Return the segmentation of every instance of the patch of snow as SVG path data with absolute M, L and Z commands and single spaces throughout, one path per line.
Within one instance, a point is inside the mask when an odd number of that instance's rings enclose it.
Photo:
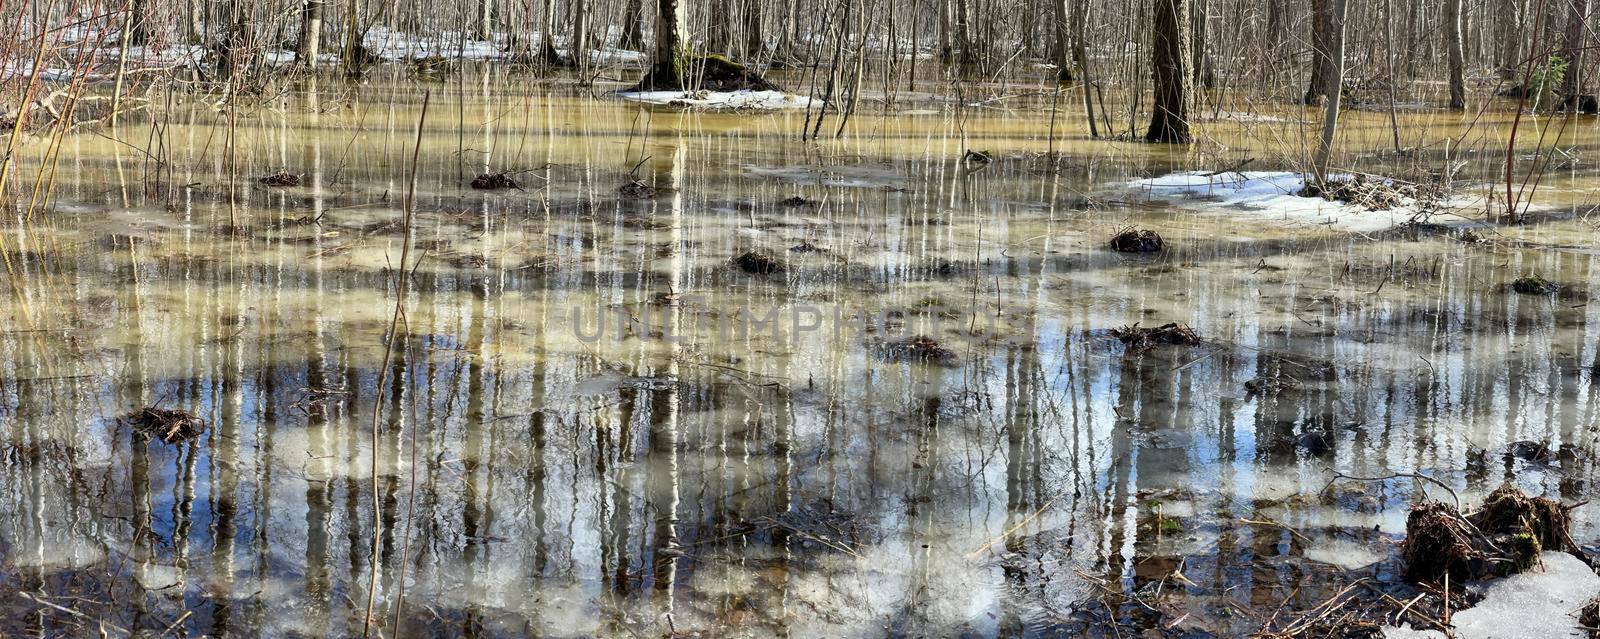
M 1419 630 L 1406 625 L 1401 627 L 1386 627 L 1382 628 L 1383 636 L 1386 639 L 1447 639 L 1446 635 L 1436 630 L 1427 629 Z
M 643 52 L 625 49 L 608 47 L 590 51 L 590 58 L 593 63 L 601 65 L 629 63 L 644 63 L 647 57 Z
M 620 99 L 633 102 L 689 108 L 727 110 L 779 110 L 822 106 L 824 101 L 779 91 L 761 91 L 740 90 L 727 92 L 711 91 L 696 91 L 692 92 L 674 91 L 620 92 L 614 94 Z
M 1305 550 L 1305 557 L 1310 560 L 1349 570 L 1356 570 L 1375 564 L 1382 560 L 1383 556 L 1372 550 L 1368 545 L 1341 538 L 1318 540 Z
M 1229 121 L 1247 123 L 1277 123 L 1290 122 L 1291 120 L 1280 116 L 1236 111 L 1221 111 L 1207 114 L 1202 114 L 1202 118 L 1214 121 Z
M 1473 607 L 1454 614 L 1451 619 L 1458 639 L 1545 639 L 1559 637 L 1588 637 L 1576 617 L 1583 606 L 1600 595 L 1600 577 L 1584 562 L 1566 553 L 1547 551 L 1540 556 L 1540 565 L 1529 571 L 1491 582 L 1486 590 L 1484 599 Z
M 1305 175 L 1295 172 L 1233 171 L 1218 173 L 1190 171 L 1134 181 L 1128 184 L 1154 200 L 1176 201 L 1180 207 L 1191 210 L 1280 223 L 1291 226 L 1322 226 L 1354 232 L 1373 232 L 1386 230 L 1410 221 L 1422 211 L 1415 203 L 1373 212 L 1360 205 L 1297 195 L 1306 185 Z M 1336 174 L 1331 179 L 1350 179 L 1350 175 Z

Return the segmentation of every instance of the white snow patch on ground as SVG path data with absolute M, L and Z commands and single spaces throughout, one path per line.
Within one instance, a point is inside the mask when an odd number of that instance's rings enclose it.
M 1455 613 L 1451 618 L 1457 639 L 1541 639 L 1588 636 L 1579 624 L 1578 615 L 1583 606 L 1600 595 L 1600 577 L 1582 561 L 1565 553 L 1547 551 L 1540 556 L 1540 565 L 1529 571 L 1491 582 L 1485 591 L 1483 600 L 1471 608 Z M 1392 639 L 1411 639 L 1443 637 L 1443 633 L 1385 627 L 1385 637 Z
M 1436 630 L 1427 629 L 1417 630 L 1408 625 L 1401 627 L 1384 627 L 1382 630 L 1384 639 L 1447 639 L 1444 634 Z
M 705 109 L 756 110 L 778 110 L 821 106 L 823 101 L 804 96 L 777 91 L 761 91 L 739 90 L 729 92 L 707 91 L 696 91 L 692 92 L 674 91 L 619 92 L 615 94 L 619 99 L 648 104 Z
M 1565 553 L 1547 551 L 1540 556 L 1541 566 L 1491 583 L 1485 593 L 1484 599 L 1473 607 L 1453 615 L 1451 621 L 1456 627 L 1456 636 L 1461 639 L 1534 639 L 1589 636 L 1580 628 L 1577 616 L 1581 608 L 1600 594 L 1600 577 L 1582 561 Z
M 1288 226 L 1322 226 L 1354 232 L 1374 232 L 1388 229 L 1411 220 L 1422 210 L 1418 206 L 1410 205 L 1379 211 L 1369 211 L 1363 206 L 1297 195 L 1306 185 L 1305 177 L 1297 172 L 1231 171 L 1213 175 L 1209 172 L 1192 171 L 1133 181 L 1129 185 L 1153 200 L 1172 201 L 1182 208 L 1202 212 L 1281 223 Z M 1349 179 L 1349 175 L 1333 175 L 1332 179 Z
M 1335 566 L 1348 570 L 1357 570 L 1379 562 L 1384 558 L 1368 546 L 1345 539 L 1327 539 L 1317 541 L 1305 550 L 1305 557 L 1310 560 Z

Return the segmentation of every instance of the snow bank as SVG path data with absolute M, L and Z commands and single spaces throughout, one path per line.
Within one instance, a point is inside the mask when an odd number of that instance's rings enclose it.
M 1322 226 L 1357 232 L 1372 232 L 1385 230 L 1411 220 L 1422 211 L 1416 202 L 1381 211 L 1370 211 L 1359 205 L 1296 195 L 1305 187 L 1306 181 L 1302 174 L 1293 172 L 1268 172 L 1258 171 L 1213 173 L 1192 171 L 1133 181 L 1128 185 L 1154 200 L 1173 201 L 1181 208 L 1197 211 L 1305 227 Z M 1334 175 L 1333 179 L 1349 179 L 1349 175 Z
M 1562 552 L 1544 552 L 1540 558 L 1542 566 L 1492 583 L 1485 593 L 1485 598 L 1473 607 L 1453 615 L 1452 622 L 1456 627 L 1456 636 L 1461 639 L 1524 639 L 1589 636 L 1580 629 L 1577 614 L 1586 603 L 1600 595 L 1600 577 L 1581 560 Z
M 679 91 L 617 92 L 616 96 L 622 100 L 640 103 L 688 108 L 726 110 L 777 110 L 823 106 L 823 101 L 804 96 L 777 91 L 760 91 L 741 90 L 728 92 L 706 91 L 685 92 Z
M 367 51 L 384 61 L 399 62 L 438 57 L 452 60 L 503 61 L 514 59 L 520 52 L 536 51 L 544 40 L 538 32 L 520 34 L 523 42 L 515 48 L 511 36 L 499 31 L 486 40 L 460 31 L 446 31 L 424 36 L 374 26 L 365 33 L 362 42 Z M 116 30 L 101 33 L 80 26 L 70 29 L 60 48 L 67 53 L 51 57 L 39 74 L 43 80 L 54 82 L 69 81 L 81 76 L 95 80 L 110 79 L 121 53 Z M 183 67 L 205 67 L 207 51 L 203 46 L 175 43 L 159 46 L 132 46 L 128 52 L 129 70 Z M 619 47 L 620 29 L 611 26 L 603 37 L 596 37 L 586 55 L 595 65 L 642 64 L 648 59 L 645 53 Z M 23 59 L 0 63 L 0 82 L 30 77 L 32 70 L 32 54 Z M 93 69 L 86 75 L 75 69 L 76 54 L 71 45 L 81 41 L 93 43 Z M 262 62 L 271 66 L 287 66 L 296 59 L 293 50 L 273 48 L 262 52 Z M 323 53 L 317 57 L 320 64 L 334 64 L 339 61 L 340 41 L 334 37 L 323 42 Z M 557 35 L 551 42 L 562 55 L 569 53 L 568 38 Z
M 1600 595 L 1600 577 L 1581 560 L 1562 552 L 1544 552 L 1540 558 L 1541 565 L 1529 571 L 1491 582 L 1477 605 L 1454 614 L 1451 619 L 1457 639 L 1544 639 L 1560 637 L 1588 637 L 1576 618 L 1583 606 Z M 1385 628 L 1385 637 L 1392 639 L 1406 638 L 1443 637 L 1441 632 Z

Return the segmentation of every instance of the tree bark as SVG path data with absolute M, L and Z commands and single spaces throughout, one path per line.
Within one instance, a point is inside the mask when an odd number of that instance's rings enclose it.
M 641 15 L 643 8 L 642 0 L 626 0 L 622 18 L 623 24 L 618 46 L 623 49 L 639 49 L 643 46 L 641 23 Z
M 1057 81 L 1061 83 L 1070 83 L 1074 80 L 1072 70 L 1074 49 L 1071 43 L 1069 10 L 1068 5 L 1071 0 L 1055 0 L 1054 4 L 1055 16 L 1055 53 L 1054 58 L 1057 69 Z
M 144 46 L 148 41 L 148 33 L 145 27 L 145 20 L 147 0 L 131 0 L 131 15 L 127 21 L 128 41 L 129 46 Z
M 1192 142 L 1188 118 L 1188 87 L 1189 75 L 1187 67 L 1189 61 L 1187 35 L 1189 21 L 1187 0 L 1155 0 L 1153 17 L 1152 70 L 1155 92 L 1155 102 L 1150 126 L 1145 137 L 1147 141 L 1153 142 L 1186 144 Z
M 1094 88 L 1094 83 L 1090 72 L 1086 50 L 1086 25 L 1089 18 L 1090 5 L 1088 0 L 1078 0 L 1078 5 L 1074 20 L 1074 32 L 1073 51 L 1082 84 L 1083 97 L 1088 123 L 1092 137 L 1097 139 L 1100 135 L 1095 122 L 1095 113 L 1094 104 L 1091 94 Z
M 731 31 L 732 27 L 730 15 L 732 11 L 731 0 L 713 0 L 710 7 L 706 45 L 707 53 L 719 53 L 726 54 L 731 53 L 733 40 Z
M 745 4 L 744 22 L 745 36 L 745 49 L 744 54 L 747 59 L 754 60 L 761 55 L 765 46 L 761 28 L 762 23 L 761 0 L 747 0 Z
M 938 31 L 939 41 L 938 60 L 944 64 L 951 64 L 954 60 L 954 49 L 952 33 L 952 17 L 951 0 L 937 0 L 939 12 L 938 22 L 939 26 Z
M 1567 0 L 1568 13 L 1564 41 L 1564 56 L 1568 62 L 1567 71 L 1563 77 L 1561 90 L 1563 103 L 1568 109 L 1577 110 L 1581 104 L 1581 98 L 1584 93 L 1584 38 L 1589 10 L 1589 0 Z
M 301 32 L 296 51 L 295 63 L 306 68 L 315 68 L 319 53 L 321 28 L 323 20 L 324 0 L 305 0 L 302 9 Z
M 1333 26 L 1334 4 L 1339 0 L 1312 0 L 1312 49 L 1311 75 L 1307 90 L 1302 102 L 1308 105 L 1315 105 L 1329 96 L 1329 86 L 1332 79 L 1334 63 L 1332 52 L 1343 47 L 1343 36 Z
M 1344 30 L 1348 6 L 1346 0 L 1329 0 L 1332 6 L 1329 14 L 1331 30 L 1335 36 L 1333 49 L 1329 52 L 1332 60 L 1332 65 L 1323 124 L 1313 165 L 1315 184 L 1320 188 L 1327 187 L 1332 147 L 1337 127 L 1344 75 Z
M 686 8 L 682 0 L 656 0 L 655 39 L 652 68 L 646 74 L 655 86 L 686 87 L 688 59 L 684 38 L 687 28 Z
M 553 65 L 560 63 L 560 58 L 554 45 L 555 0 L 545 0 L 544 13 L 541 27 L 539 57 L 544 63 Z
M 1462 36 L 1462 0 L 1444 0 L 1443 17 L 1448 63 L 1449 105 L 1451 109 L 1460 110 L 1465 108 L 1464 59 Z
M 569 41 L 569 63 L 574 67 L 582 67 L 587 58 L 588 44 L 587 40 L 588 20 L 588 4 L 586 0 L 574 0 L 572 7 L 572 29 Z
M 1215 88 L 1215 74 L 1208 54 L 1209 20 L 1209 5 L 1207 0 L 1195 0 L 1191 11 L 1192 23 L 1192 59 L 1194 82 L 1196 87 L 1207 89 Z
M 1500 42 L 1499 61 L 1498 65 L 1500 76 L 1504 79 L 1513 79 L 1518 65 L 1518 59 L 1523 38 L 1522 10 L 1523 0 L 1500 0 L 1499 9 Z

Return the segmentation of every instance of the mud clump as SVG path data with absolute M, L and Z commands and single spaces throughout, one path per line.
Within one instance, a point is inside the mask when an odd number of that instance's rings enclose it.
M 139 434 L 145 437 L 159 440 L 169 444 L 193 440 L 203 433 L 206 427 L 205 421 L 199 417 L 185 411 L 173 409 L 166 409 L 152 406 L 141 409 L 122 418 L 126 422 Z
M 889 343 L 883 347 L 882 354 L 885 359 L 896 362 L 947 364 L 953 363 L 956 357 L 954 352 L 932 337 L 924 335 L 917 335 Z
M 1201 344 L 1202 340 L 1191 328 L 1184 324 L 1170 323 L 1152 328 L 1141 327 L 1136 323 L 1132 325 L 1111 329 L 1111 335 L 1123 343 L 1129 352 L 1145 352 L 1158 345 L 1193 346 Z
M 1554 500 L 1530 496 L 1508 484 L 1490 493 L 1479 510 L 1463 516 L 1452 506 L 1436 501 L 1414 507 L 1408 516 L 1402 555 L 1405 562 L 1405 579 L 1416 582 L 1438 582 L 1447 577 L 1457 583 L 1489 577 L 1501 577 L 1521 572 L 1537 564 L 1539 555 L 1546 550 L 1559 550 L 1582 555 L 1567 533 L 1571 522 L 1569 511 Z
M 1244 387 L 1248 393 L 1255 395 L 1271 396 L 1290 391 L 1299 390 L 1299 382 L 1291 378 L 1278 376 L 1269 377 L 1259 377 L 1245 382 Z
M 745 66 L 720 55 L 707 55 L 677 60 L 661 60 L 649 69 L 639 83 L 626 91 L 631 92 L 656 91 L 690 91 L 694 90 L 717 91 L 784 91 L 781 87 L 767 80 Z
M 297 187 L 302 185 L 303 179 L 301 175 L 284 172 L 258 177 L 258 181 L 265 186 L 274 187 Z
M 736 257 L 731 261 L 735 267 L 747 273 L 761 275 L 771 275 L 785 272 L 786 268 L 781 261 L 765 253 L 751 250 Z
M 659 189 L 647 183 L 637 180 L 633 180 L 618 187 L 618 193 L 624 197 L 638 200 L 651 199 L 655 197 L 659 194 Z
M 1542 442 L 1527 440 L 1510 442 L 1505 448 L 1505 456 L 1514 459 L 1519 459 L 1533 463 L 1546 464 L 1556 461 L 1559 457 L 1558 453 Z
M 1533 275 L 1515 279 L 1512 284 L 1512 290 L 1518 294 L 1529 295 L 1549 295 L 1558 291 L 1560 286 L 1537 275 Z
M 1110 240 L 1110 248 L 1115 251 L 1126 253 L 1149 253 L 1160 252 L 1164 247 L 1164 239 L 1153 230 L 1128 227 L 1117 232 Z
M 479 175 L 470 182 L 471 189 L 482 190 L 520 189 L 522 187 L 506 173 L 486 174 Z

